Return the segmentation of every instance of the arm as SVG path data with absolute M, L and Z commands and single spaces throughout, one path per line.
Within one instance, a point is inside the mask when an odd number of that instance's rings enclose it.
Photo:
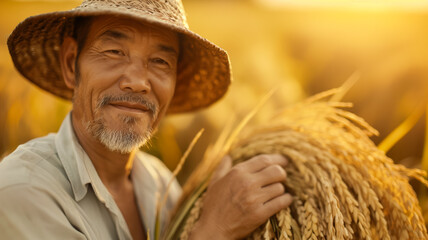
M 26 184 L 19 184 L 0 189 L 0 228 L 1 238 L 8 239 L 86 239 L 84 235 L 74 228 L 69 222 L 61 208 L 50 194 L 42 189 L 38 189 Z
M 231 159 L 227 155 L 215 173 L 209 186 L 203 203 L 204 207 L 200 217 L 193 230 L 190 239 L 239 239 L 245 237 L 266 221 L 271 216 L 282 209 L 288 207 L 291 203 L 292 199 L 290 195 L 286 193 L 283 183 L 286 179 L 286 173 L 284 169 L 288 161 L 281 155 L 260 155 L 232 167 Z

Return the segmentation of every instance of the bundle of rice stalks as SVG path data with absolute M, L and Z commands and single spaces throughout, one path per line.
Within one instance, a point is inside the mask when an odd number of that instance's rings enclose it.
M 233 144 L 227 149 L 235 164 L 259 154 L 279 153 L 288 158 L 286 190 L 294 196 L 294 200 L 290 207 L 279 212 L 248 236 L 247 239 L 397 239 L 428 239 L 426 228 L 417 197 L 409 183 L 409 177 L 415 178 L 428 186 L 427 182 L 424 178 L 425 172 L 415 169 L 408 169 L 401 165 L 397 165 L 373 144 L 369 137 L 377 132 L 362 119 L 351 113 L 338 108 L 348 105 L 343 103 L 322 101 L 312 99 L 288 108 L 267 123 L 247 130 L 233 139 Z M 203 207 L 203 193 L 206 188 L 207 176 L 212 172 L 220 156 L 207 157 L 185 188 L 190 193 L 173 219 L 166 239 L 187 239 Z M 215 146 L 218 155 L 220 151 L 221 146 Z M 201 180 L 205 176 L 205 183 L 201 185 Z M 219 141 L 224 144 L 228 141 Z

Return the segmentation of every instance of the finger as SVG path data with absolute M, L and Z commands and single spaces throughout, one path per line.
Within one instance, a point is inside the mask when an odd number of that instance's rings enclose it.
M 245 168 L 247 171 L 251 173 L 260 171 L 265 168 L 271 165 L 279 165 L 285 167 L 288 163 L 287 159 L 283 156 L 279 154 L 262 154 L 254 157 L 244 162 L 240 163 L 242 168 Z
M 261 200 L 262 203 L 265 203 L 271 200 L 284 194 L 285 192 L 285 188 L 283 184 L 279 183 L 275 183 L 270 185 L 269 185 L 262 188 L 260 192 L 261 196 L 260 200 Z
M 228 155 L 226 155 L 221 161 L 214 172 L 211 178 L 209 185 L 210 186 L 223 176 L 227 174 L 232 167 L 232 160 L 230 156 Z
M 287 208 L 292 203 L 293 199 L 291 195 L 287 193 L 285 194 L 284 194 L 272 199 L 272 200 L 265 202 L 262 208 L 260 208 L 260 210 L 265 216 L 263 217 L 269 217 L 283 209 Z
M 285 182 L 287 177 L 287 174 L 283 167 L 279 165 L 271 165 L 258 172 L 254 173 L 254 176 L 256 180 L 260 185 L 261 187 L 269 185 L 274 183 L 281 182 Z

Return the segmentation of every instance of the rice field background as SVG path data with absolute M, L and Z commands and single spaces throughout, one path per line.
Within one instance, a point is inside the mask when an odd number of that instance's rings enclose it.
M 179 176 L 179 180 L 183 183 L 200 160 L 207 146 L 217 138 L 220 131 L 231 119 L 239 120 L 255 107 L 265 94 L 274 88 L 278 90 L 253 121 L 262 122 L 266 120 L 265 116 L 316 93 L 341 86 L 345 80 L 357 72 L 360 78 L 342 99 L 353 103 L 354 107 L 349 110 L 362 117 L 379 131 L 379 136 L 373 137 L 373 141 L 381 146 L 394 161 L 408 167 L 428 170 L 428 157 L 424 150 L 427 122 L 426 118 L 428 82 L 428 6 L 421 1 L 356 1 L 346 0 L 339 1 L 293 0 L 183 0 L 191 29 L 221 46 L 229 52 L 232 63 L 234 81 L 225 97 L 211 108 L 195 113 L 170 116 L 162 124 L 146 150 L 160 157 L 172 170 L 194 136 L 201 128 L 205 128 L 205 133 L 196 145 Z M 78 5 L 79 1 L 55 1 L 1 0 L 0 5 L 0 156 L 12 151 L 21 143 L 57 130 L 64 117 L 71 109 L 70 103 L 59 99 L 35 87 L 16 72 L 10 59 L 6 44 L 7 37 L 16 25 L 28 16 L 51 11 L 66 10 Z M 413 186 L 417 193 L 427 222 L 428 218 L 427 190 L 415 183 Z

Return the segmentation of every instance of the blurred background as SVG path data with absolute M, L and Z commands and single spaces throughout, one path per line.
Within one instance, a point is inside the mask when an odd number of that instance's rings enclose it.
M 428 169 L 428 156 L 423 154 L 427 121 L 425 117 L 428 85 L 428 2 L 418 0 L 373 0 L 369 1 L 335 0 L 183 0 L 191 29 L 219 45 L 229 52 L 232 63 L 234 81 L 225 97 L 211 108 L 194 113 L 170 116 L 162 124 L 146 150 L 162 159 L 169 168 L 173 169 L 195 135 L 202 128 L 206 129 L 204 135 L 195 146 L 178 178 L 182 184 L 200 160 L 207 146 L 215 141 L 220 131 L 230 119 L 240 120 L 273 88 L 279 89 L 253 121 L 262 123 L 267 115 L 316 93 L 340 86 L 356 71 L 361 77 L 342 100 L 355 103 L 351 111 L 359 115 L 379 131 L 379 136 L 371 138 L 377 144 L 388 138 L 381 146 L 394 161 L 408 167 Z M 62 0 L 0 0 L 0 158 L 11 152 L 19 145 L 33 138 L 57 131 L 64 117 L 71 109 L 70 103 L 62 100 L 35 87 L 16 72 L 9 56 L 6 44 L 7 37 L 18 23 L 29 16 L 50 11 L 66 10 L 79 5 L 80 1 Z M 413 183 L 420 199 L 427 221 L 428 215 L 427 189 Z

